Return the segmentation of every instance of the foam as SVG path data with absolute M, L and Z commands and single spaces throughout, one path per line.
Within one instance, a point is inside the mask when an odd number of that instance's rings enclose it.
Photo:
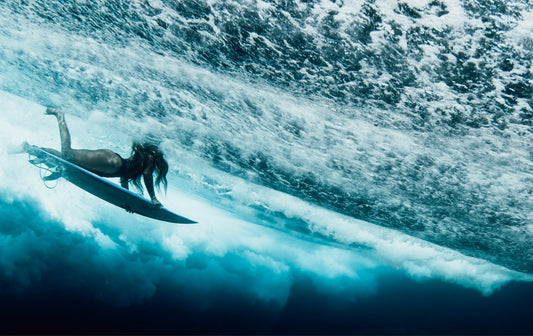
M 437 278 L 475 288 L 481 291 L 485 294 L 489 294 L 494 290 L 511 279 L 531 280 L 531 277 L 515 272 L 482 260 L 465 256 L 456 251 L 435 245 L 399 232 L 354 219 L 314 206 L 288 195 L 263 188 L 258 186 L 235 182 L 235 187 L 232 195 L 233 201 L 240 201 L 246 204 L 261 204 L 270 211 L 283 213 L 287 217 L 286 222 L 296 219 L 305 221 L 313 234 L 319 234 L 334 242 L 340 243 L 346 246 L 357 246 L 369 248 L 372 252 L 363 254 L 379 260 L 379 264 L 402 269 L 415 278 L 423 279 Z M 231 185 L 229 178 L 224 178 L 224 182 Z
M 13 192 L 12 198 L 25 196 L 37 199 L 51 216 L 63 223 L 65 229 L 94 241 L 104 250 L 126 248 L 129 253 L 146 253 L 146 242 L 156 246 L 173 260 L 184 261 L 200 252 L 219 261 L 236 254 L 246 267 L 261 267 L 285 279 L 292 269 L 309 272 L 325 279 L 347 277 L 356 281 L 364 281 L 370 289 L 376 278 L 368 275 L 371 270 L 386 266 L 395 269 L 401 269 L 414 278 L 423 279 L 437 278 L 475 288 L 486 295 L 510 280 L 531 280 L 526 276 L 478 259 L 467 257 L 459 253 L 398 232 L 341 215 L 310 204 L 291 196 L 252 184 L 209 168 L 200 161 L 192 161 L 189 166 L 181 162 L 181 175 L 169 175 L 170 186 L 167 196 L 161 198 L 164 204 L 184 215 L 199 221 L 200 225 L 180 226 L 167 225 L 127 214 L 63 181 L 54 191 L 42 187 L 35 168 L 27 164 L 23 156 L 9 156 L 4 149 L 1 153 L 0 178 L 6 182 L 2 189 Z M 43 115 L 44 107 L 0 91 L 0 97 L 8 108 L 0 117 L 6 130 L 3 141 L 15 143 L 25 138 L 34 144 L 52 146 L 58 142 L 57 126 L 53 118 Z M 67 116 L 73 139 L 82 145 L 100 141 L 112 145 L 109 141 L 122 137 L 119 133 L 107 138 L 113 128 L 111 119 L 99 112 L 92 112 L 87 121 L 71 116 Z M 215 203 L 209 190 L 202 191 L 182 177 L 188 174 L 206 175 L 227 189 L 232 202 Z M 306 222 L 311 232 L 328 239 L 317 241 L 313 238 L 284 233 L 286 225 L 296 219 Z M 253 203 L 274 213 L 281 213 L 284 217 L 275 221 L 281 225 L 256 219 L 257 212 L 249 208 Z M 106 231 L 110 228 L 118 229 L 119 235 L 109 235 Z M 264 225 L 278 228 L 274 230 Z M 348 246 L 360 246 L 354 249 Z

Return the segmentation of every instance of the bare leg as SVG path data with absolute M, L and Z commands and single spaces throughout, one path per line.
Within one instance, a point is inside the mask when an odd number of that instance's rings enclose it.
M 71 158 L 72 156 L 71 139 L 70 135 L 63 112 L 53 108 L 47 108 L 46 114 L 51 115 L 55 115 L 58 123 L 61 141 L 61 152 L 63 157 L 67 158 Z
M 122 167 L 122 159 L 117 154 L 110 150 L 104 149 L 93 150 L 79 149 L 71 149 L 71 139 L 64 115 L 61 111 L 53 108 L 47 108 L 46 113 L 48 115 L 54 115 L 57 119 L 61 140 L 61 152 L 60 156 L 67 160 L 92 171 L 109 174 L 116 172 Z M 45 149 L 54 155 L 57 151 Z
M 47 148 L 43 148 L 45 151 L 59 157 L 62 157 L 62 153 L 56 150 L 57 149 Z

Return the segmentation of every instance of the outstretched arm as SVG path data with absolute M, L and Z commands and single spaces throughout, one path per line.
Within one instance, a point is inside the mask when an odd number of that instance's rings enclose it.
M 120 181 L 121 186 L 126 189 L 129 189 L 129 184 L 127 179 L 121 178 Z
M 121 186 L 126 189 L 129 190 L 129 184 L 128 179 L 122 178 L 121 177 L 120 182 Z M 134 213 L 133 211 L 128 208 L 124 209 L 129 213 Z
M 145 185 L 149 195 L 153 204 L 158 207 L 162 207 L 162 205 L 158 199 L 156 198 L 154 189 L 153 178 L 152 172 L 148 173 L 146 171 L 143 175 Z

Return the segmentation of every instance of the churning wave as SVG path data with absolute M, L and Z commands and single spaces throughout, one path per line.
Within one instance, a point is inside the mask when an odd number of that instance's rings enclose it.
M 0 98 L 2 102 L 1 195 L 2 205 L 0 281 L 9 292 L 56 278 L 62 267 L 72 270 L 75 278 L 87 277 L 91 270 L 99 269 L 90 277 L 88 293 L 123 306 L 150 300 L 163 282 L 175 289 L 189 283 L 182 276 L 198 284 L 195 293 L 246 287 L 243 297 L 258 299 L 281 309 L 289 300 L 295 274 L 308 274 L 325 292 L 357 298 L 379 293 L 380 275 L 397 272 L 414 279 L 437 279 L 475 289 L 487 296 L 512 280 L 529 281 L 532 270 L 533 206 L 533 111 L 532 107 L 533 5 L 523 1 L 430 0 L 294 1 L 173 1 L 169 0 L 59 1 L 7 1 L 0 5 Z M 19 155 L 8 154 L 22 140 L 46 147 L 59 147 L 56 124 L 42 114 L 46 105 L 65 110 L 75 147 L 110 148 L 127 156 L 132 139 L 147 135 L 161 142 L 171 165 L 170 188 L 164 205 L 201 223 L 193 227 L 166 226 L 123 213 L 64 182 L 51 191 L 43 187 L 36 171 Z M 87 260 L 87 268 L 75 261 Z
M 69 3 L 36 1 L 4 3 L 7 13 L 2 20 L 3 46 L 2 51 L 3 89 L 47 105 L 59 106 L 85 118 L 95 109 L 118 120 L 156 120 L 166 127 L 153 132 L 222 170 L 350 216 L 385 226 L 523 271 L 531 272 L 531 139 L 531 5 L 518 1 L 477 2 L 473 1 L 388 1 L 347 3 L 324 1 L 300 2 L 151 1 L 77 2 Z

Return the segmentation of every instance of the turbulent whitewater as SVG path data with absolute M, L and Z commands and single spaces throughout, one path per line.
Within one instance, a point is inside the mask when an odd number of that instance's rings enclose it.
M 75 146 L 111 148 L 127 155 L 129 140 L 145 134 L 161 142 L 171 163 L 174 196 L 185 206 L 178 210 L 220 233 L 219 223 L 242 221 L 286 232 L 308 244 L 323 244 L 346 250 L 371 250 L 383 264 L 404 269 L 415 277 L 438 277 L 489 292 L 505 281 L 526 277 L 512 271 L 533 273 L 533 76 L 533 5 L 527 1 L 480 0 L 242 1 L 172 1 L 168 0 L 60 1 L 2 1 L 0 23 L 0 78 L 3 144 L 26 140 L 39 145 L 58 147 L 56 126 L 39 112 L 47 105 L 63 109 L 72 124 Z M 74 201 L 92 216 L 81 221 L 72 209 L 60 214 L 43 190 L 35 193 L 36 202 L 72 230 L 80 230 L 105 246 L 119 245 L 129 251 L 143 250 L 143 234 L 116 233 L 125 214 L 104 218 Z M 227 247 L 205 247 L 194 234 L 166 235 L 150 231 L 153 239 L 175 258 L 184 259 L 202 246 L 204 254 L 221 257 Z M 2 185 L 3 205 L 28 201 L 15 198 L 20 180 Z M 2 151 L 3 179 L 14 171 L 3 163 L 13 159 Z M 282 275 L 285 266 L 263 260 L 266 266 Z M 41 187 L 36 176 L 22 184 L 30 189 Z M 234 232 L 253 239 L 247 223 Z M 342 274 L 351 274 L 348 262 L 336 270 Z M 288 254 L 257 248 L 256 264 L 261 253 Z M 36 173 L 19 161 L 15 169 Z M 298 259 L 294 263 L 320 269 Z

